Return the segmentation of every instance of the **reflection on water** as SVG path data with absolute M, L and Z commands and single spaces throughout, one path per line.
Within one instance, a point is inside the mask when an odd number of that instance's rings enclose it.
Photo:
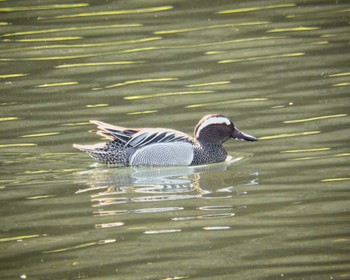
M 232 182 L 232 174 L 226 172 L 227 166 L 237 162 L 243 160 L 245 156 L 241 156 L 234 158 L 230 157 L 224 162 L 206 166 L 176 167 L 122 167 L 95 169 L 88 171 L 77 173 L 76 183 L 89 186 L 83 189 L 79 189 L 75 194 L 89 193 L 92 199 L 93 207 L 108 206 L 116 204 L 140 202 L 169 201 L 175 200 L 178 202 L 183 199 L 194 199 L 192 198 L 209 199 L 231 197 L 230 193 L 234 192 L 234 187 L 230 184 L 226 186 L 225 181 Z M 116 213 L 141 213 L 168 211 L 172 208 L 161 208 L 157 211 L 156 208 L 138 210 L 122 211 L 102 211 L 97 214 Z M 251 174 L 252 179 L 245 183 L 245 185 L 258 184 L 257 174 Z M 219 205 L 217 209 L 222 208 Z
M 349 237 L 349 76 L 349 6 L 347 1 L 305 1 L 282 3 L 268 0 L 254 1 L 165 1 L 148 3 L 140 1 L 86 1 L 79 3 L 29 1 L 0 1 L 0 140 L 1 250 L 0 279 L 63 279 L 203 279 L 349 279 L 350 275 L 348 251 Z M 178 168 L 148 169 L 89 167 L 89 159 L 72 149 L 72 143 L 89 143 L 96 140 L 85 134 L 91 118 L 130 127 L 166 127 L 180 130 L 190 134 L 199 118 L 210 113 L 221 113 L 231 117 L 238 127 L 244 127 L 261 140 L 254 145 L 232 141 L 225 144 L 229 155 L 238 160 L 210 166 Z
M 244 195 L 248 192 L 236 189 L 235 185 L 246 186 L 258 185 L 258 175 L 255 171 L 250 173 L 242 172 L 226 172 L 231 165 L 248 160 L 250 156 L 241 154 L 234 157 L 230 157 L 224 162 L 206 166 L 166 167 L 132 167 L 96 168 L 86 171 L 75 173 L 76 184 L 87 186 L 76 191 L 76 195 L 90 195 L 94 217 L 104 218 L 104 222 L 96 220 L 95 228 L 100 229 L 125 227 L 127 232 L 134 232 L 138 230 L 147 235 L 153 234 L 177 233 L 190 230 L 189 225 L 182 222 L 194 220 L 204 220 L 201 229 L 206 231 L 215 230 L 227 230 L 232 228 L 231 222 L 224 223 L 225 219 L 234 217 L 237 211 L 244 211 L 245 205 L 231 205 L 230 199 L 234 196 Z M 145 214 L 148 221 L 154 220 L 157 224 L 159 218 L 165 215 L 168 222 L 164 222 L 158 226 L 150 222 L 148 227 L 139 225 L 135 227 L 129 224 L 135 219 L 141 218 Z M 207 223 L 205 221 L 214 219 L 219 221 Z M 197 200 L 199 204 L 193 209 L 193 204 Z

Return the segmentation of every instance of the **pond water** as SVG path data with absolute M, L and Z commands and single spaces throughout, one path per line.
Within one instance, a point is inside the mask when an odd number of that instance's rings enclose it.
M 349 165 L 350 37 L 348 1 L 111 1 L 76 1 L 72 3 L 32 0 L 28 1 L 0 1 L 0 79 L 1 227 L 0 244 L 1 252 L 0 279 L 328 279 L 350 279 Z M 95 128 L 88 121 L 93 119 L 128 127 L 170 127 L 191 134 L 200 117 L 210 113 L 221 113 L 231 117 L 240 129 L 261 139 L 257 142 L 228 141 L 225 145 L 230 156 L 226 162 L 200 167 L 134 168 L 96 165 L 90 157 L 72 147 L 73 143 L 95 143 L 102 140 L 87 131 Z

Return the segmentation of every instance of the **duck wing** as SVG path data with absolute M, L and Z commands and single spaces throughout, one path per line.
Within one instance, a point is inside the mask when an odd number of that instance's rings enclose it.
M 179 131 L 169 129 L 155 128 L 146 128 L 140 130 L 136 133 L 132 135 L 130 139 L 126 144 L 126 145 L 134 148 L 138 148 L 153 144 L 168 143 L 181 142 L 190 143 L 192 142 L 191 137 L 186 134 Z
M 125 144 L 132 148 L 129 159 L 130 165 L 146 165 L 150 166 L 165 165 L 171 166 L 178 165 L 186 166 L 191 165 L 194 157 L 193 139 L 189 136 L 179 131 L 167 129 L 156 128 L 156 129 L 147 128 L 141 130 L 133 135 L 129 142 Z
M 119 141 L 125 144 L 129 141 L 131 140 L 133 135 L 140 131 L 139 129 L 131 129 L 113 125 L 99 121 L 95 120 L 90 120 L 90 123 L 96 124 L 98 130 L 93 130 L 89 131 L 92 132 L 107 138 L 114 141 Z
M 127 128 L 113 125 L 99 121 L 93 120 L 89 121 L 97 125 L 97 130 L 90 130 L 92 132 L 107 138 L 113 141 L 117 140 L 121 142 L 126 146 L 134 148 L 137 148 L 152 144 L 159 143 L 184 142 L 192 143 L 193 139 L 188 135 L 182 132 L 176 130 L 160 128 L 144 128 L 140 129 L 134 128 Z

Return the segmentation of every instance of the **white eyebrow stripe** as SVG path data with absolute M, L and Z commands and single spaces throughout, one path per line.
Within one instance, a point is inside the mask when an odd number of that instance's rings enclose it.
M 231 122 L 228 118 L 222 117 L 211 117 L 202 122 L 202 123 L 198 128 L 196 133 L 196 137 L 198 137 L 201 130 L 205 127 L 212 124 L 223 124 L 230 125 L 231 123 Z

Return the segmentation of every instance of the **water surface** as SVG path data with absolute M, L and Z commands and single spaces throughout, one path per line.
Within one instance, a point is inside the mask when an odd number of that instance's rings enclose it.
M 2 279 L 247 279 L 350 279 L 349 236 L 349 75 L 349 6 L 347 1 L 328 2 L 324 1 L 176 1 L 109 1 L 102 3 L 91 1 L 71 3 L 31 1 L 1 1 L 0 91 L 1 217 L 2 230 L 0 238 Z M 88 156 L 72 148 L 72 143 L 94 143 L 102 140 L 86 131 L 94 128 L 87 120 L 94 119 L 124 126 L 170 127 L 191 134 L 198 120 L 204 115 L 217 112 L 230 116 L 241 130 L 260 138 L 259 142 L 230 141 L 225 145 L 231 158 L 225 162 L 209 166 L 165 168 L 137 168 L 96 166 Z

